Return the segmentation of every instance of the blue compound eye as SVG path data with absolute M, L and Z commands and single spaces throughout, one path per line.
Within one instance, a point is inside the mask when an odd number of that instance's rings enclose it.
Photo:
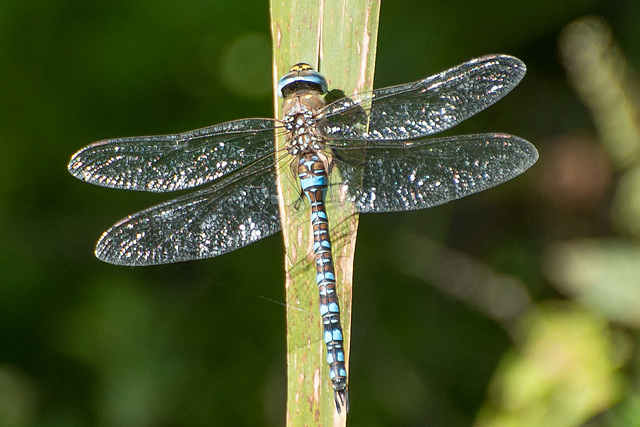
M 290 68 L 290 72 L 281 78 L 278 84 L 278 95 L 283 98 L 301 88 L 307 88 L 311 90 L 315 90 L 323 94 L 328 91 L 328 85 L 326 80 L 322 74 L 314 70 L 309 64 L 303 63 L 299 63 Z

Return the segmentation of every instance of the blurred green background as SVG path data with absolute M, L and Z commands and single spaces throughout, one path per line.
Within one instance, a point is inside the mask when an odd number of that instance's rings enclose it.
M 356 254 L 350 378 L 350 426 L 640 426 L 640 158 L 640 78 L 640 4 L 635 0 L 606 1 L 586 0 L 519 2 L 504 0 L 432 2 L 394 0 L 382 3 L 375 87 L 413 81 L 488 52 L 514 54 L 528 65 L 528 74 L 513 94 L 449 133 L 508 132 L 535 143 L 541 160 L 521 177 L 490 191 L 426 211 L 362 216 Z M 168 199 L 167 195 L 131 193 L 95 187 L 72 178 L 65 169 L 71 153 L 93 141 L 111 137 L 179 132 L 241 117 L 272 117 L 268 2 L 109 0 L 0 0 L 0 422 L 1 426 L 283 426 L 286 382 L 283 252 L 280 234 L 216 259 L 165 266 L 135 269 L 104 264 L 93 257 L 93 246 L 103 230 L 128 214 Z

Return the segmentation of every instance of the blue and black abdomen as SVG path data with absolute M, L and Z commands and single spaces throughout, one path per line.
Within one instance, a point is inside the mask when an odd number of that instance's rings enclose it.
M 340 312 L 338 299 L 336 291 L 336 282 L 329 233 L 328 221 L 324 202 L 328 185 L 328 178 L 325 165 L 319 156 L 314 153 L 302 155 L 299 160 L 298 171 L 301 187 L 311 206 L 311 223 L 313 231 L 313 245 L 316 268 L 316 279 L 320 296 L 320 312 L 322 316 L 323 328 L 323 336 L 327 349 L 327 360 L 329 364 L 330 376 L 335 392 L 336 404 L 339 410 L 341 405 L 345 405 L 348 411 L 347 378 L 342 331 L 340 321 Z

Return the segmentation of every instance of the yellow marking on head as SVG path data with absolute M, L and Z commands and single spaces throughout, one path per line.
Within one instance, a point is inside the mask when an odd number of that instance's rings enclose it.
M 313 67 L 310 65 L 306 63 L 299 63 L 294 65 L 290 68 L 290 72 L 300 72 L 304 71 L 313 70 Z

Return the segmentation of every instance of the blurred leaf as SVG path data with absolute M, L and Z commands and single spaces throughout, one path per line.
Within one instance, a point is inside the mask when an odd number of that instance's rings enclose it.
M 489 317 L 501 323 L 509 331 L 512 325 L 531 304 L 530 297 L 524 284 L 519 278 L 491 270 L 489 265 L 464 254 L 447 248 L 429 239 L 419 237 L 415 235 L 402 236 L 402 244 L 398 245 L 397 256 L 398 267 L 407 274 L 428 282 L 443 292 L 460 300 Z
M 629 395 L 614 408 L 602 417 L 606 421 L 602 424 L 611 427 L 621 427 L 636 426 L 640 425 L 640 395 L 637 391 Z
M 640 166 L 638 165 L 626 170 L 621 177 L 617 190 L 615 193 L 612 209 L 612 222 L 621 232 L 633 234 L 635 236 L 640 236 Z
M 611 28 L 601 17 L 591 16 L 577 20 L 565 28 L 560 39 L 560 49 L 563 61 L 569 75 L 570 80 L 586 105 L 590 108 L 602 141 L 619 167 L 627 166 L 638 159 L 640 148 L 640 131 L 637 120 L 640 112 L 639 91 L 634 75 L 613 39 Z
M 16 427 L 32 425 L 35 418 L 35 410 L 37 406 L 37 389 L 33 379 L 29 377 L 17 367 L 6 365 L 0 365 L 0 425 L 7 427 Z
M 619 398 L 621 390 L 621 377 L 616 371 L 617 366 L 613 359 L 615 351 L 610 333 L 604 320 L 583 309 L 564 303 L 548 303 L 530 312 L 522 321 L 514 349 L 507 353 L 497 370 L 491 386 L 489 403 L 482 409 L 476 423 L 477 427 L 529 427 L 549 426 L 558 427 L 579 426 L 598 413 L 610 407 Z
M 544 257 L 543 266 L 548 277 L 559 290 L 576 298 L 586 306 L 613 321 L 622 322 L 635 327 L 640 326 L 640 287 L 639 283 L 640 273 L 640 245 L 632 242 L 610 239 L 584 240 L 552 245 L 547 251 Z

